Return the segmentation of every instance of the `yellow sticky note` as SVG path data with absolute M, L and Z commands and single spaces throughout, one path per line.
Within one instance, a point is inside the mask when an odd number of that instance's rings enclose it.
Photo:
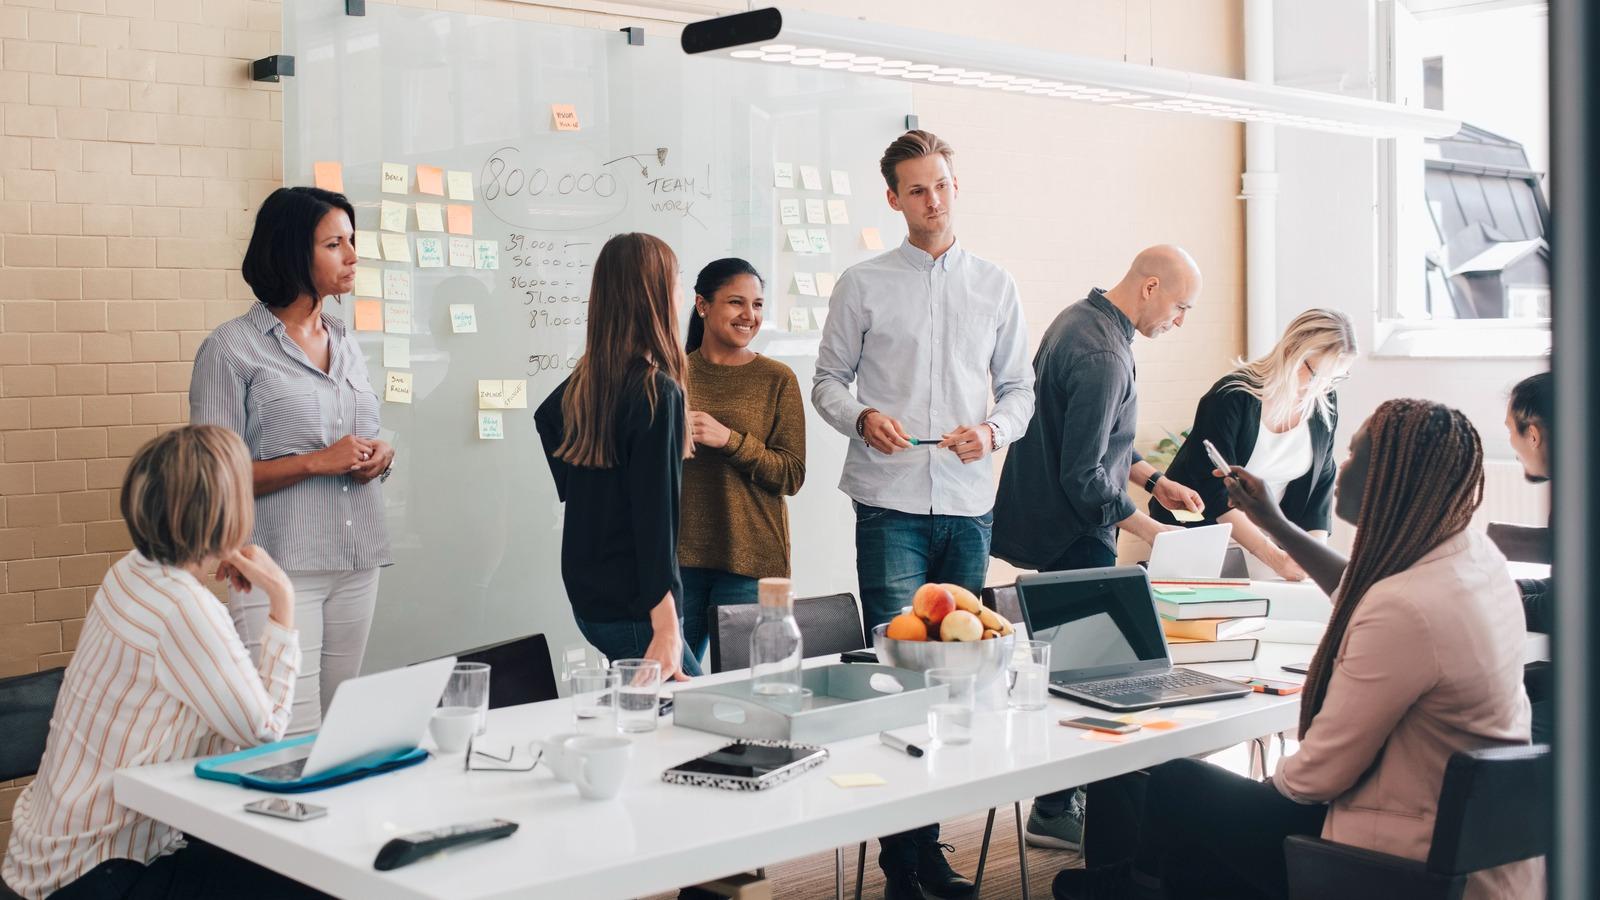
M 580 124 L 574 104 L 551 104 L 552 121 L 554 129 L 558 131 L 580 131 Z
M 499 440 L 504 438 L 503 423 L 503 413 L 496 411 L 479 411 L 478 416 L 478 435 L 480 440 Z
M 449 310 L 453 333 L 476 333 L 478 329 L 475 314 L 475 304 L 449 304 Z
M 527 409 L 527 400 L 526 379 L 504 379 L 478 380 L 478 409 Z
M 1204 517 L 1203 513 L 1196 513 L 1187 509 L 1170 509 L 1169 511 L 1177 522 L 1188 523 L 1203 521 Z
M 837 225 L 849 224 L 848 208 L 846 201 L 838 199 L 829 199 L 827 203 L 827 210 L 830 224 Z
M 879 229 L 875 227 L 866 227 L 861 230 L 861 241 L 864 248 L 872 250 L 883 250 L 883 244 Z
M 880 776 L 868 773 L 844 774 L 830 776 L 830 780 L 837 786 L 843 788 L 869 787 L 886 785 L 887 781 Z
M 475 245 L 476 268 L 483 270 L 498 270 L 498 253 L 496 241 L 491 240 L 477 240 Z
M 408 404 L 412 403 L 412 373 L 388 371 L 386 375 L 386 382 L 385 401 L 394 402 Z
M 443 171 L 440 167 L 421 165 L 419 164 L 416 169 L 417 179 L 417 188 L 419 193 L 438 195 L 444 195 Z
M 1124 742 L 1126 736 L 1104 732 L 1092 731 L 1085 731 L 1081 737 L 1082 740 L 1094 742 L 1115 743 L 1120 743 Z
M 343 193 L 342 164 L 337 161 L 314 162 L 314 183 L 316 187 L 333 192 Z
M 358 230 L 355 233 L 356 250 L 359 258 L 370 259 L 381 259 L 380 245 L 377 232 Z
M 382 309 L 382 302 L 377 300 L 366 300 L 358 299 L 355 303 L 355 326 L 357 331 L 382 331 L 384 327 Z
M 380 213 L 380 226 L 383 230 L 402 233 L 406 231 L 407 215 L 407 209 L 406 204 L 385 200 L 381 202 Z
M 379 268 L 368 266 L 357 266 L 354 293 L 358 295 L 373 297 L 381 296 L 383 292 L 382 274 Z
M 459 235 L 471 235 L 473 231 L 472 206 L 463 204 L 451 204 L 447 207 L 448 233 Z
M 381 242 L 384 258 L 389 261 L 405 262 L 409 263 L 411 259 L 409 238 L 406 234 L 386 233 L 381 234 Z
M 447 174 L 447 179 L 449 198 L 454 200 L 470 201 L 474 200 L 471 173 L 467 171 L 449 170 Z
M 389 368 L 411 368 L 409 337 L 392 335 L 385 335 L 383 342 L 383 351 L 384 367 Z
M 383 272 L 382 279 L 382 295 L 385 300 L 400 301 L 411 301 L 411 285 L 409 272 L 390 269 Z
M 836 282 L 836 278 L 831 272 L 815 272 L 816 291 L 818 295 L 824 297 L 831 296 Z
M 448 264 L 453 267 L 473 268 L 474 264 L 474 244 L 472 238 L 451 236 L 448 240 Z
M 403 194 L 409 193 L 409 168 L 406 164 L 384 163 L 382 167 L 381 182 L 381 192 Z
M 445 230 L 442 204 L 418 202 L 415 206 L 418 231 L 441 232 Z
M 412 323 L 411 308 L 408 302 L 390 301 L 384 303 L 384 332 L 391 334 L 412 334 Z

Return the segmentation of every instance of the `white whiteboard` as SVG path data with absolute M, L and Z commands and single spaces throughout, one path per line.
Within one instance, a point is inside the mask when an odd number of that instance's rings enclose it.
M 888 248 L 902 240 L 904 223 L 886 207 L 875 161 L 911 111 L 910 87 L 836 72 L 686 57 L 671 38 L 651 34 L 641 48 L 614 32 L 370 4 L 364 17 L 342 16 L 339 3 L 286 3 L 285 48 L 297 65 L 283 92 L 286 182 L 311 184 L 316 161 L 341 161 L 345 191 L 357 207 L 358 230 L 378 230 L 379 201 L 452 202 L 416 192 L 415 167 L 420 164 L 472 173 L 474 239 L 497 241 L 500 267 L 495 271 L 362 260 L 363 265 L 411 273 L 410 369 L 413 379 L 413 404 L 382 403 L 383 426 L 397 449 L 395 473 L 383 487 L 395 565 L 385 569 L 365 668 L 370 671 L 534 632 L 546 633 L 554 650 L 579 641 L 559 574 L 561 513 L 531 414 L 582 351 L 591 262 L 609 235 L 634 230 L 657 234 L 678 252 L 687 298 L 698 268 L 716 257 L 745 256 L 767 277 L 768 317 L 755 348 L 791 365 L 808 396 L 818 333 L 815 326 L 789 332 L 791 308 L 825 308 L 826 298 L 798 296 L 792 273 L 838 272 L 875 253 L 862 245 L 861 228 L 877 227 Z M 790 504 L 794 578 L 802 596 L 855 589 L 853 513 L 837 486 L 846 440 L 817 417 L 807 401 L 808 465 L 806 484 Z M 845 200 L 850 224 L 822 226 L 832 252 L 795 254 L 780 223 L 779 199 Z M 529 408 L 505 411 L 503 441 L 478 440 L 476 386 L 479 379 L 527 379 Z M 385 384 L 382 333 L 359 332 L 374 386 Z M 411 167 L 409 195 L 379 193 L 384 162 Z M 452 334 L 447 306 L 469 303 L 477 309 L 478 333 Z M 582 127 L 576 133 L 553 130 L 551 104 L 574 104 Z M 795 189 L 774 187 L 774 163 L 793 165 Z M 803 190 L 800 166 L 818 166 L 823 190 Z M 851 195 L 833 193 L 831 171 L 846 171 Z M 417 237 L 415 213 L 407 216 L 411 241 Z

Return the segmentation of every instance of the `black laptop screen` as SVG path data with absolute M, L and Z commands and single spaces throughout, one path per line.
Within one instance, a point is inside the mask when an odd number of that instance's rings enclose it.
M 1018 590 L 1032 638 L 1051 644 L 1050 660 L 1053 679 L 1078 679 L 1118 674 L 1166 664 L 1167 651 L 1146 578 L 1140 570 L 1123 568 L 1028 576 L 1019 579 Z

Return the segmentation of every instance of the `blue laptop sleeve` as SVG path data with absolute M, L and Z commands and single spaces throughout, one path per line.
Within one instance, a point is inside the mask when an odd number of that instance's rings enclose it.
M 201 778 L 235 784 L 251 789 L 280 793 L 297 793 L 315 791 L 355 781 L 370 776 L 411 766 L 428 759 L 429 753 L 420 747 L 394 752 L 368 755 L 312 776 L 289 781 L 258 779 L 247 773 L 222 771 L 220 767 L 242 760 L 311 742 L 316 738 L 313 734 L 289 739 L 201 760 L 195 764 L 195 774 Z

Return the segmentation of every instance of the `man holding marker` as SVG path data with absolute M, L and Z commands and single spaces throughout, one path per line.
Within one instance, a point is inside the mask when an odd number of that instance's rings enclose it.
M 822 417 L 851 440 L 839 486 L 855 503 L 858 576 L 866 629 L 887 622 L 911 603 L 913 592 L 924 582 L 956 583 L 976 593 L 982 588 L 988 565 L 994 486 L 991 453 L 1022 436 L 1033 410 L 1033 374 L 1028 364 L 1024 317 L 1017 288 L 1007 271 L 966 251 L 956 241 L 951 215 L 958 194 L 949 145 L 926 131 L 909 131 L 889 146 L 880 163 L 890 207 L 904 215 L 909 235 L 899 247 L 845 270 L 834 288 L 818 354 L 812 399 Z M 888 878 L 888 898 L 969 896 L 973 885 L 950 870 L 939 847 L 937 824 L 883 839 L 880 863 Z

